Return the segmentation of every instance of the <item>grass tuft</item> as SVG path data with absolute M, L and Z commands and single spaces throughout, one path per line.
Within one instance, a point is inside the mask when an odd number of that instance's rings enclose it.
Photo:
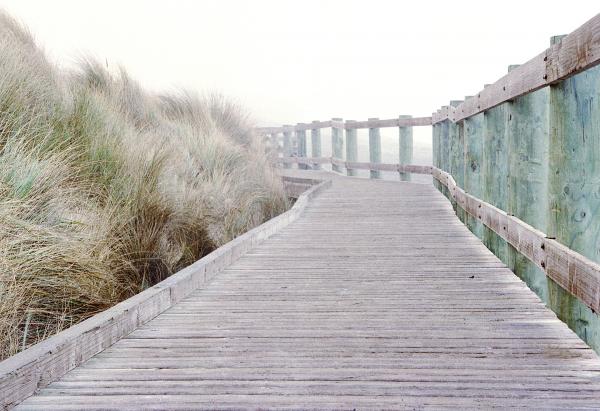
M 281 183 L 269 161 L 271 155 L 261 139 L 254 135 L 252 121 L 240 106 L 218 95 L 199 96 L 185 91 L 161 95 L 148 93 L 122 69 L 114 73 L 92 58 L 83 58 L 74 72 L 60 71 L 49 62 L 28 31 L 5 14 L 0 13 L 0 358 L 4 358 L 125 299 L 160 281 L 238 235 L 284 211 L 289 205 Z

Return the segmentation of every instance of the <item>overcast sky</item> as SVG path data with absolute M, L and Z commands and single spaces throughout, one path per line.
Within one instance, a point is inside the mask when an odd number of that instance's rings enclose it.
M 600 10 L 598 0 L 542 1 L 457 1 L 297 0 L 140 1 L 110 0 L 83 1 L 79 0 L 0 0 L 0 6 L 27 25 L 50 56 L 65 67 L 83 53 L 93 54 L 113 67 L 122 65 L 145 86 L 158 90 L 171 90 L 183 87 L 201 91 L 220 91 L 246 105 L 262 124 L 293 123 L 335 117 L 358 120 L 370 117 L 390 118 L 402 114 L 425 116 L 448 102 L 476 92 L 505 73 L 508 65 L 524 62 L 547 47 L 551 35 L 569 33 L 595 15 Z

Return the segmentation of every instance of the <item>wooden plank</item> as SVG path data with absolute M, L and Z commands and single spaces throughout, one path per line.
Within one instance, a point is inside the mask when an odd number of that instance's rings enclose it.
M 431 117 L 413 117 L 409 116 L 407 117 L 403 117 L 399 119 L 383 119 L 372 118 L 365 121 L 355 121 L 351 123 L 346 122 L 345 127 L 347 129 L 357 129 L 376 128 L 399 127 L 427 126 L 432 124 Z

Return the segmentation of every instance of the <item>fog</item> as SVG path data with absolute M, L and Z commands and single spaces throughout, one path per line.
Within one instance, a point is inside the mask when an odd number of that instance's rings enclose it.
M 552 35 L 569 33 L 597 13 L 597 1 L 571 0 L 567 8 L 560 1 L 410 1 L 304 0 L 134 1 L 0 0 L 0 6 L 28 26 L 53 60 L 68 68 L 82 54 L 94 55 L 113 68 L 123 66 L 146 87 L 156 90 L 187 88 L 200 92 L 217 91 L 234 98 L 249 108 L 260 125 L 275 125 L 328 119 L 335 117 L 358 120 L 370 117 L 391 118 L 403 114 L 427 116 L 449 101 L 473 94 L 505 73 L 509 64 L 523 63 L 546 48 Z M 431 134 L 429 126 L 415 129 L 415 163 L 430 162 Z M 397 159 L 397 130 L 382 130 L 384 162 Z

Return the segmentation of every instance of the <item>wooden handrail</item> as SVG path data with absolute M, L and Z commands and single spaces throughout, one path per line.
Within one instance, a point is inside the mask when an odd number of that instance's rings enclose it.
M 397 127 L 430 126 L 432 123 L 432 117 L 413 117 L 415 118 L 391 119 L 358 121 L 344 122 L 331 120 L 329 121 L 321 121 L 309 123 L 300 123 L 294 126 L 268 127 L 259 127 L 255 129 L 258 133 L 265 134 L 281 133 L 283 132 L 309 130 L 327 128 L 333 127 L 347 129 L 363 129 L 374 128 Z
M 490 109 L 503 103 L 545 87 L 559 82 L 576 74 L 600 64 L 600 14 L 598 14 L 570 34 L 527 62 L 513 69 L 507 74 L 472 97 L 467 99 L 461 104 L 454 108 L 446 106 L 432 115 L 432 123 L 448 120 L 456 122 Z

